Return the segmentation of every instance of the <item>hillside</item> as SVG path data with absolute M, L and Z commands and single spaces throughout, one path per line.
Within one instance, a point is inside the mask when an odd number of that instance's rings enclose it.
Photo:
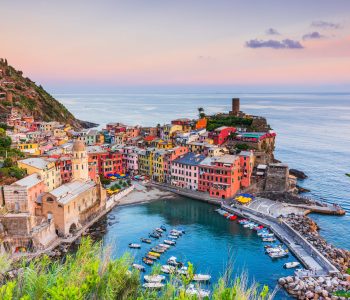
M 26 77 L 23 77 L 23 72 L 16 69 L 8 64 L 6 59 L 0 59 L 0 121 L 4 121 L 7 115 L 10 111 L 12 107 L 16 107 L 22 115 L 33 115 L 36 120 L 49 121 L 57 121 L 65 124 L 69 124 L 76 129 L 87 128 L 97 126 L 94 124 L 76 119 L 67 109 L 64 105 L 59 102 L 47 92 L 46 92 L 42 86 L 38 85 L 30 79 Z

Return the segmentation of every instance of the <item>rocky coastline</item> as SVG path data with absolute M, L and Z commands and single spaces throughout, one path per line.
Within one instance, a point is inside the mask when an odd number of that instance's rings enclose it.
M 279 284 L 291 295 L 299 299 L 341 300 L 345 300 L 345 297 L 333 295 L 336 291 L 350 291 L 350 276 L 347 272 L 350 266 L 350 251 L 337 248 L 330 244 L 323 238 L 319 235 L 319 226 L 311 218 L 304 216 L 290 215 L 286 220 L 288 224 L 296 230 L 320 251 L 339 271 L 339 273 L 326 276 L 288 276 L 279 279 Z

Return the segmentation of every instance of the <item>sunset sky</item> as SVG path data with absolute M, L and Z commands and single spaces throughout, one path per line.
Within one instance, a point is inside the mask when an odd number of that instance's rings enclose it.
M 24 71 L 25 75 L 55 92 L 117 90 L 121 87 L 182 87 L 186 86 L 203 87 L 238 87 L 250 89 L 293 89 L 328 90 L 350 91 L 350 0 L 287 0 L 251 0 L 233 1 L 181 0 L 169 1 L 165 0 L 123 1 L 112 0 L 92 1 L 56 1 L 0 0 L 0 57 L 7 58 L 10 64 Z

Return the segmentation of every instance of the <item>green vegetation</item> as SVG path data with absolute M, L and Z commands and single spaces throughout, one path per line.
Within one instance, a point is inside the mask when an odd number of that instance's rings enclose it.
M 244 143 L 240 144 L 236 144 L 235 148 L 238 150 L 245 151 L 250 149 L 249 145 L 248 145 Z
M 107 178 L 106 178 L 102 175 L 100 173 L 99 178 L 100 176 L 100 182 L 104 185 L 109 185 L 111 183 L 111 179 Z
M 231 126 L 235 127 L 236 126 L 245 126 L 249 127 L 252 123 L 252 119 L 236 117 L 237 116 L 222 116 L 216 115 L 218 116 L 213 116 L 208 119 L 207 128 L 208 131 L 211 131 L 222 126 Z
M 350 298 L 350 291 L 340 290 L 338 291 L 337 291 L 332 295 L 340 297 Z
M 200 119 L 201 119 L 205 117 L 204 108 L 200 107 L 198 109 L 198 115 Z
M 189 271 L 189 277 L 182 277 L 171 276 L 169 281 L 160 292 L 146 290 L 141 287 L 139 272 L 135 270 L 129 271 L 133 259 L 127 253 L 120 258 L 110 259 L 109 250 L 103 250 L 102 243 L 92 243 L 91 239 L 82 239 L 81 245 L 75 255 L 66 255 L 64 262 L 52 261 L 46 256 L 42 257 L 31 262 L 27 265 L 23 264 L 23 271 L 19 273 L 18 278 L 6 282 L 0 289 L 0 299 L 7 300 L 18 299 L 25 300 L 34 299 L 38 300 L 45 299 L 65 300 L 92 299 L 121 299 L 154 300 L 158 299 L 165 300 L 194 300 L 199 298 L 185 294 L 185 288 L 189 284 L 194 273 L 194 267 L 190 264 L 188 265 Z M 261 287 L 257 284 L 248 285 L 247 276 L 243 275 L 232 281 L 222 278 L 215 284 L 211 299 L 218 300 L 258 300 L 272 299 L 273 295 L 269 291 L 267 286 Z M 159 265 L 152 269 L 152 274 L 158 274 L 160 270 Z M 9 269 L 6 265 L 4 270 Z

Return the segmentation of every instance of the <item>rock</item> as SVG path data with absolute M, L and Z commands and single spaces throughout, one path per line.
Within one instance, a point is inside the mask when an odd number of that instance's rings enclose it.
M 306 179 L 308 176 L 302 171 L 295 169 L 289 169 L 289 174 L 290 174 L 298 178 L 299 179 Z
M 320 277 L 319 277 L 317 281 L 319 282 L 317 283 L 321 283 L 321 284 L 326 281 L 325 280 L 322 276 Z
M 323 297 L 328 297 L 328 293 L 329 294 L 327 290 L 322 290 L 321 294 L 322 294 Z
M 314 297 L 314 293 L 311 291 L 307 291 L 305 294 L 305 295 L 308 299 L 312 299 Z
M 278 282 L 280 285 L 284 285 L 286 282 L 287 281 L 283 278 L 280 278 L 278 281 Z
M 322 291 L 322 290 L 321 286 L 316 286 L 315 289 L 315 293 L 316 293 L 320 294 Z
M 286 282 L 291 283 L 294 281 L 292 276 L 288 276 L 285 278 Z

